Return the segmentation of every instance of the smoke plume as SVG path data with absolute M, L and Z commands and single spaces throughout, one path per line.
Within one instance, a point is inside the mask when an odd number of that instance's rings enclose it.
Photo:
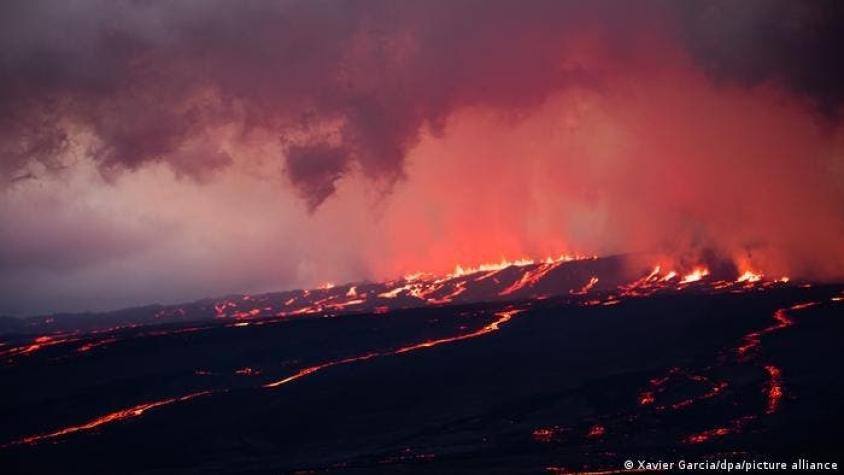
M 241 3 L 212 0 L 169 2 L 43 1 L 5 2 L 0 9 L 0 276 L 7 313 L 106 307 L 155 300 L 177 300 L 233 291 L 268 290 L 332 280 L 388 277 L 415 270 L 446 271 L 456 264 L 563 253 L 649 252 L 682 267 L 713 257 L 773 274 L 829 280 L 844 275 L 844 137 L 839 121 L 844 92 L 844 68 L 836 58 L 844 39 L 844 9 L 836 2 L 720 2 L 410 1 L 290 1 Z

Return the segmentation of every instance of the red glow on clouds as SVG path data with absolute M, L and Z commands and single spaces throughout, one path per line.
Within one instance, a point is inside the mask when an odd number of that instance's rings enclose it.
M 663 255 L 678 280 L 692 282 L 703 275 L 694 269 L 708 251 L 733 262 L 749 282 L 761 275 L 821 278 L 841 277 L 844 190 L 839 156 L 842 128 L 823 124 L 805 98 L 774 82 L 748 87 L 716 82 L 682 45 L 667 17 L 645 9 L 629 19 L 633 40 L 624 36 L 624 54 L 618 50 L 619 23 L 603 21 L 604 9 L 583 7 L 572 12 L 580 17 L 541 42 L 502 15 L 487 20 L 511 33 L 513 44 L 501 40 L 502 31 L 483 40 L 501 47 L 511 64 L 479 53 L 460 57 L 468 82 L 456 77 L 418 77 L 435 65 L 412 63 L 428 56 L 414 14 L 403 18 L 406 35 L 389 43 L 389 73 L 413 79 L 414 96 L 397 96 L 362 66 L 372 46 L 367 35 L 357 35 L 340 58 L 358 66 L 344 73 L 352 88 L 382 92 L 374 124 L 330 114 L 314 118 L 313 130 L 288 131 L 293 141 L 325 136 L 329 147 L 336 136 L 365 148 L 346 163 L 335 148 L 322 155 L 312 150 L 289 162 L 295 150 L 281 146 L 278 138 L 285 116 L 252 121 L 209 113 L 192 139 L 231 158 L 224 167 L 217 160 L 196 182 L 184 178 L 181 159 L 139 161 L 113 180 L 104 181 L 93 158 L 84 156 L 59 175 L 14 184 L 0 206 L 0 215 L 11 231 L 1 244 L 11 250 L 22 271 L 0 276 L 0 283 L 15 299 L 7 313 L 114 306 L 301 287 L 313 288 L 326 281 L 384 280 L 414 272 L 447 273 L 456 266 L 567 254 L 600 255 L 641 251 Z M 227 91 L 211 87 L 190 93 L 190 99 L 216 113 Z M 79 131 L 80 148 L 98 142 Z M 327 169 L 329 181 L 308 174 Z M 133 283 L 116 279 L 132 269 Z M 120 280 L 120 292 L 102 291 Z M 303 202 L 300 195 L 307 190 L 317 193 Z M 56 302 L 37 298 L 47 292 Z

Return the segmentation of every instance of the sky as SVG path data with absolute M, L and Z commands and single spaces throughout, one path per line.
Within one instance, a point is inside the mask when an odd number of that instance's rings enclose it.
M 844 272 L 844 137 L 840 114 L 844 95 L 844 7 L 836 1 L 571 2 L 534 0 L 280 1 L 4 1 L 0 7 L 0 314 L 20 316 L 63 311 L 103 310 L 152 303 L 178 303 L 211 296 L 315 286 L 327 282 L 387 279 L 419 271 L 447 272 L 456 266 L 527 257 L 652 252 L 682 268 L 715 256 L 771 276 L 840 281 Z

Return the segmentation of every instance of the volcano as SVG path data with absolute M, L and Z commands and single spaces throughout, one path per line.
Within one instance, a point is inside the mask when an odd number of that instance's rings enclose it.
M 1 337 L 2 373 L 7 389 L 0 398 L 0 461 L 6 473 L 149 473 L 153 472 L 362 473 L 397 471 L 404 473 L 565 473 L 587 471 L 623 471 L 624 461 L 743 459 L 830 462 L 840 450 L 841 350 L 835 339 L 840 333 L 844 286 L 770 279 L 751 271 L 723 273 L 700 265 L 681 272 L 642 266 L 629 256 L 524 260 L 457 270 L 447 276 L 413 275 L 387 282 L 365 282 L 259 295 L 237 295 L 174 306 L 149 306 L 102 314 L 55 315 L 19 321 Z
M 833 471 L 841 463 L 844 256 L 844 6 L 832 0 L 585 1 L 581 0 L 272 0 L 256 1 L 0 0 L 0 447 L 0 474 L 502 474 Z

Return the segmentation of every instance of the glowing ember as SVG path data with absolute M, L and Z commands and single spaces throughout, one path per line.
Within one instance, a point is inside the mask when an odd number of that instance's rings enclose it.
M 547 443 L 551 441 L 554 435 L 554 430 L 550 428 L 540 428 L 533 431 L 532 435 L 533 439 L 537 442 L 543 443 Z
M 244 367 L 246 368 L 242 368 L 235 371 L 235 374 L 241 376 L 253 376 L 260 375 L 261 371 L 248 367 Z
M 781 370 L 775 366 L 771 365 L 766 365 L 765 369 L 768 374 L 769 379 L 768 384 L 768 392 L 767 390 L 768 401 L 766 413 L 773 414 L 778 409 L 780 401 L 783 396 L 783 385 L 782 381 Z
M 105 346 L 118 341 L 118 338 L 107 338 L 87 343 L 81 346 L 77 350 L 77 352 L 87 352 L 97 347 Z
M 601 425 L 597 424 L 592 426 L 587 434 L 587 438 L 598 438 L 603 437 L 606 433 L 606 428 Z
M 232 309 L 237 307 L 237 303 L 230 301 L 222 301 L 224 302 L 219 302 L 214 305 L 215 315 L 218 317 L 222 318 L 227 316 L 227 310 L 231 308 Z
M 789 310 L 796 311 L 801 310 L 815 306 L 819 304 L 818 302 L 808 302 L 804 303 L 796 304 L 790 307 Z
M 236 319 L 246 319 L 252 317 L 258 316 L 261 312 L 261 310 L 256 308 L 257 309 L 253 309 L 246 311 L 240 311 L 234 312 L 231 316 Z
M 692 444 L 699 444 L 710 440 L 717 437 L 722 437 L 730 433 L 730 429 L 723 427 L 713 429 L 709 430 L 696 434 L 689 436 L 686 441 Z

